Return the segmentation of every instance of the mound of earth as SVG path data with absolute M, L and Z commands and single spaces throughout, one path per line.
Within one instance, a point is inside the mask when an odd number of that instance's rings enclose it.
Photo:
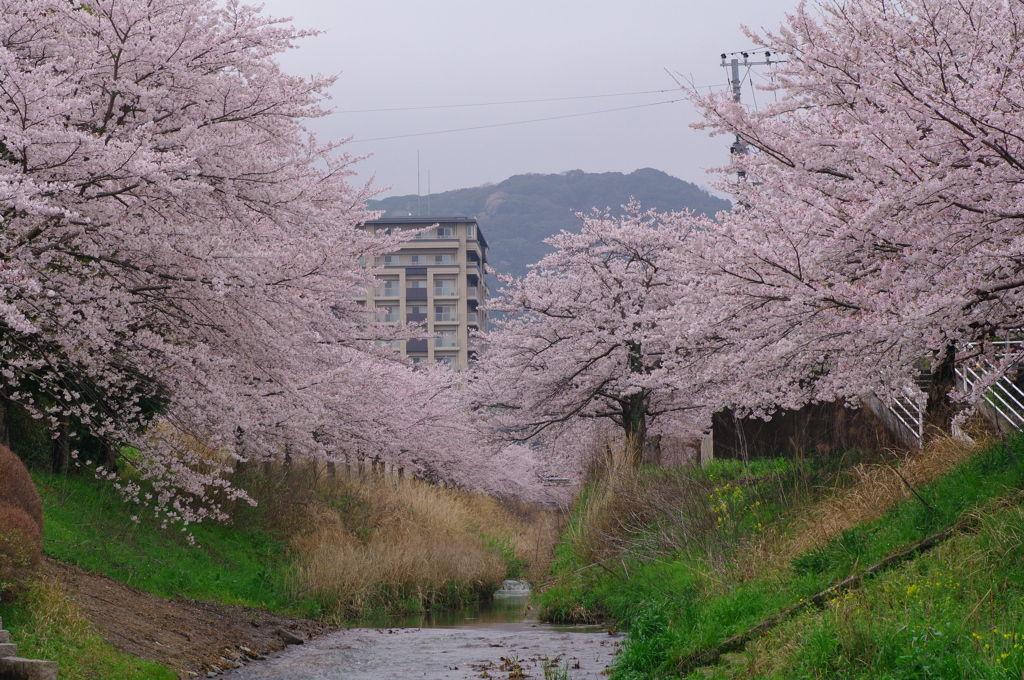
M 70 593 L 80 602 L 88 618 L 101 637 L 118 650 L 137 657 L 158 662 L 172 669 L 182 678 L 206 677 L 283 649 L 287 644 L 321 635 L 337 629 L 321 623 L 239 606 L 229 606 L 192 600 L 174 601 L 152 595 L 117 581 L 48 558 L 44 567 L 47 574 L 66 584 Z

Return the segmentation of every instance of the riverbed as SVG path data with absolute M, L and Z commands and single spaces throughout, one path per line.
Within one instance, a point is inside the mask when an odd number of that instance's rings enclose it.
M 394 621 L 389 624 L 346 629 L 289 648 L 268 660 L 254 663 L 222 676 L 234 680 L 466 680 L 473 678 L 545 678 L 545 667 L 557 668 L 569 674 L 553 676 L 575 680 L 598 680 L 608 677 L 603 673 L 612 662 L 622 637 L 599 627 L 572 627 L 541 624 L 531 617 L 527 607 L 528 597 L 504 597 L 498 596 L 494 601 L 438 616 Z
M 425 680 L 468 680 L 472 678 L 545 678 L 544 666 L 549 663 L 566 670 L 572 680 L 595 680 L 608 677 L 601 673 L 611 664 L 619 639 L 603 631 L 574 631 L 536 624 L 520 623 L 451 628 L 347 629 L 290 648 L 276 657 L 250 665 L 223 676 L 239 680 L 360 680 L 416 679 Z

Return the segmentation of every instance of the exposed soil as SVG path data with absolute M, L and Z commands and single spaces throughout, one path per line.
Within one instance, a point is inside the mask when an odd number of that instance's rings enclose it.
M 206 677 L 210 674 L 237 667 L 251 660 L 285 648 L 288 634 L 301 639 L 308 639 L 337 629 L 321 623 L 239 606 L 228 606 L 191 600 L 175 601 L 158 597 L 111 579 L 47 558 L 45 568 L 47 574 L 65 583 L 72 594 L 81 604 L 87 616 L 99 634 L 110 644 L 119 650 L 137 657 L 158 662 L 177 672 L 181 678 Z

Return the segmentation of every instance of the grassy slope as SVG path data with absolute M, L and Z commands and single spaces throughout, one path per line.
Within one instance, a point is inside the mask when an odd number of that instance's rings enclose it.
M 110 577 L 163 597 L 187 598 L 256 607 L 296 614 L 310 613 L 290 599 L 287 587 L 288 565 L 285 542 L 243 521 L 234 525 L 206 524 L 188 527 L 197 545 L 190 545 L 184 529 L 163 529 L 157 520 L 123 501 L 112 487 L 101 485 L 91 479 L 37 474 L 35 479 L 43 501 L 45 518 L 44 549 L 49 556 Z M 135 512 L 141 517 L 137 524 L 131 517 Z
M 124 502 L 114 489 L 91 478 L 34 473 L 45 514 L 44 549 L 49 556 L 168 598 L 185 598 L 249 606 L 298 616 L 353 615 L 398 611 L 413 612 L 473 599 L 506 576 L 518 575 L 524 566 L 520 553 L 531 554 L 513 530 L 525 531 L 493 499 L 477 498 L 415 482 L 401 486 L 363 482 L 356 488 L 337 483 L 327 488 L 311 486 L 300 470 L 286 478 L 272 476 L 248 480 L 261 502 L 257 509 L 243 505 L 233 509 L 233 524 L 166 528 L 148 512 Z M 0 603 L 0 613 L 23 655 L 60 661 L 62 678 L 98 678 L 123 679 L 175 677 L 168 669 L 119 653 L 100 639 L 60 584 L 43 579 L 16 602 Z M 433 581 L 421 578 L 410 585 L 388 564 L 373 561 L 362 581 L 364 610 L 349 607 L 350 594 L 338 585 L 327 597 L 308 582 L 308 560 L 315 559 L 340 567 L 380 555 L 374 548 L 395 538 L 390 533 L 396 522 L 451 553 L 451 541 L 460 539 L 461 555 L 475 549 L 481 561 L 493 562 L 490 577 L 481 580 L 473 563 L 459 575 L 434 568 Z M 310 542 L 309 537 L 333 538 L 344 537 L 347 553 L 334 554 Z M 315 506 L 321 509 L 315 517 L 295 509 Z
M 198 545 L 189 545 L 185 532 L 163 529 L 154 518 L 143 515 L 137 524 L 131 515 L 140 510 L 124 503 L 113 489 L 88 478 L 58 476 L 38 473 L 33 475 L 43 501 L 45 518 L 44 549 L 49 556 L 116 579 L 167 598 L 184 597 L 305 614 L 309 607 L 289 601 L 286 584 L 288 566 L 283 542 L 251 527 L 210 525 L 190 527 Z M 43 579 L 15 602 L 0 604 L 0 615 L 13 634 L 21 655 L 56 660 L 61 664 L 61 677 L 69 680 L 103 678 L 130 680 L 177 677 L 166 668 L 121 653 L 101 640 L 59 584 Z
M 636 555 L 607 561 L 605 568 L 584 570 L 547 594 L 544 604 L 549 614 L 564 613 L 574 607 L 595 609 L 631 626 L 630 638 L 615 671 L 618 678 L 672 677 L 678 659 L 713 645 L 909 543 L 949 525 L 965 513 L 979 512 L 980 533 L 959 537 L 933 553 L 871 581 L 861 592 L 794 619 L 751 647 L 747 654 L 694 677 L 793 678 L 845 677 L 884 678 L 1021 677 L 1023 642 L 1011 625 L 1024 608 L 1024 566 L 1019 565 L 1024 523 L 1019 507 L 993 505 L 994 500 L 1024 486 L 1024 475 L 999 445 L 988 450 L 919 490 L 930 509 L 915 497 L 898 503 L 880 518 L 845 531 L 823 545 L 795 556 L 780 568 L 744 549 L 756 541 L 759 527 L 788 524 L 793 516 L 766 482 L 752 487 L 718 483 L 709 494 L 709 505 L 720 507 L 723 494 L 728 498 L 719 531 L 721 551 L 653 558 Z M 564 546 L 559 565 L 565 574 L 572 571 L 571 550 Z M 1020 459 L 1024 450 L 1019 440 L 1015 445 Z

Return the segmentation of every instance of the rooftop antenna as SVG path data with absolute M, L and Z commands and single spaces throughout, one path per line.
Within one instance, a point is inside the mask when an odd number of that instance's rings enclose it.
M 428 169 L 428 193 L 427 197 L 428 215 L 432 215 L 430 199 L 431 199 L 431 192 L 430 173 L 430 169 Z
M 420 165 L 420 153 L 418 149 L 417 154 L 417 216 L 421 216 L 420 201 L 421 192 L 420 185 L 421 178 Z

